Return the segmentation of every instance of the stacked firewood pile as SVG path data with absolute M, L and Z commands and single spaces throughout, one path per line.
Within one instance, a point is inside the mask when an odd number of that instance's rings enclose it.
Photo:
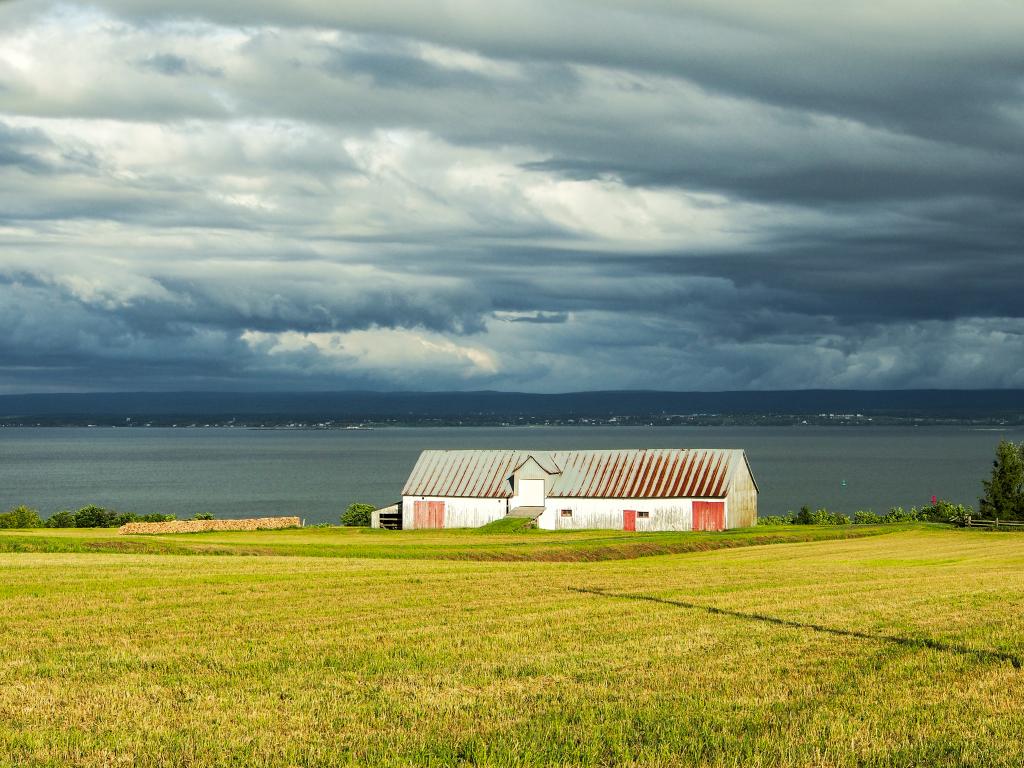
M 152 523 L 129 523 L 118 528 L 120 534 L 162 534 L 191 533 L 215 531 L 244 531 L 278 529 L 300 527 L 301 523 L 299 517 L 269 517 L 264 518 L 216 520 L 195 520 Z

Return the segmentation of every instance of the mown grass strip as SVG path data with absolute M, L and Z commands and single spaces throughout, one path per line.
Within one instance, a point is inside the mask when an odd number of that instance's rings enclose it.
M 710 614 L 766 623 L 796 629 L 806 629 L 837 636 L 888 643 L 913 648 L 922 648 L 974 657 L 987 661 L 1008 662 L 1016 669 L 1024 668 L 1024 658 L 1016 654 L 988 649 L 979 649 L 925 637 L 912 637 L 877 634 L 807 622 L 801 622 L 763 614 L 726 609 L 715 606 L 643 594 L 610 592 L 599 588 L 567 587 L 572 592 L 619 599 L 650 602 L 701 611 Z
M 777 544 L 853 539 L 907 530 L 905 526 L 869 526 L 853 528 L 813 527 L 766 532 L 755 529 L 716 533 L 672 532 L 631 534 L 618 531 L 562 532 L 527 530 L 512 534 L 478 535 L 475 530 L 389 532 L 385 535 L 369 533 L 365 536 L 345 532 L 319 540 L 303 540 L 303 531 L 247 532 L 243 538 L 233 540 L 216 533 L 135 537 L 89 531 L 79 537 L 38 532 L 0 535 L 0 553 L 101 553 L 122 554 L 315 557 L 383 559 L 452 560 L 490 562 L 599 562 Z
M 820 529 L 798 534 L 787 533 L 776 535 L 771 534 L 734 538 L 713 534 L 703 538 L 696 534 L 691 540 L 671 541 L 646 540 L 634 542 L 623 540 L 619 543 L 603 545 L 541 548 L 526 552 L 513 550 L 478 551 L 468 550 L 462 553 L 440 559 L 462 559 L 492 561 L 590 562 L 633 559 L 653 556 L 705 552 L 726 549 L 777 544 L 853 539 L 892 533 L 896 530 L 873 527 L 869 529 Z

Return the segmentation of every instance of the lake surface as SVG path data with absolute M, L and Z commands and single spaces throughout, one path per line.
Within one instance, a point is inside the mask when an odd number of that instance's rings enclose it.
M 512 448 L 559 449 L 653 447 L 728 447 L 745 448 L 761 490 L 759 505 L 761 515 L 783 513 L 805 504 L 851 512 L 861 509 L 887 510 L 891 505 L 922 505 L 933 495 L 975 505 L 1000 437 L 1024 440 L 1024 428 L 988 429 L 933 427 L 822 428 L 824 427 L 652 427 L 385 428 L 372 430 L 297 431 L 232 429 L 0 428 L 0 509 L 27 503 L 46 515 L 63 508 L 75 509 L 90 503 L 125 511 L 174 513 L 183 518 L 204 510 L 221 517 L 291 514 L 305 518 L 308 523 L 334 521 L 349 502 L 362 501 L 383 505 L 395 501 L 420 451 L 429 448 Z

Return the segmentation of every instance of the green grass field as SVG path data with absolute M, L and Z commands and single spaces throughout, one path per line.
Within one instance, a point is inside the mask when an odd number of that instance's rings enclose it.
M 149 537 L 139 544 L 157 555 L 112 547 L 117 535 L 101 531 L 17 531 L 0 533 L 0 766 L 328 766 L 350 764 L 427 765 L 900 766 L 1021 766 L 1024 755 L 1024 537 L 1018 534 L 964 531 L 921 525 L 839 540 L 830 529 L 695 534 L 400 532 L 312 530 Z M 656 554 L 673 546 L 708 551 Z

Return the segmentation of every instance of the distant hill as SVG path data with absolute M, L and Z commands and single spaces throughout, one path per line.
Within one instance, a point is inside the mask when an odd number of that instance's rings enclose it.
M 580 419 L 653 418 L 661 422 L 675 416 L 752 416 L 842 414 L 881 417 L 952 419 L 993 418 L 1024 419 L 1024 390 L 795 390 L 786 391 L 666 392 L 654 391 L 606 391 L 548 394 L 485 391 L 465 392 L 307 392 L 249 393 L 227 392 L 160 392 L 0 395 L 0 423 L 76 423 L 90 421 L 107 423 L 196 419 L 221 422 L 228 420 L 375 421 L 414 423 L 423 420 L 467 419 L 471 422 L 498 423 L 504 420 L 539 420 L 571 421 Z

